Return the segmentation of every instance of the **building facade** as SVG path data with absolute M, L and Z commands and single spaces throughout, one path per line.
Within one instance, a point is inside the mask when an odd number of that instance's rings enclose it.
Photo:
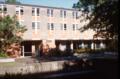
M 19 22 L 19 23 L 27 28 L 27 30 L 22 36 L 24 41 L 22 43 L 22 56 L 30 55 L 31 54 L 35 53 L 38 49 L 40 44 L 43 43 L 43 45 L 49 45 L 49 48 L 58 48 L 61 50 L 65 50 L 68 48 L 72 50 L 75 49 L 79 48 L 83 48 L 87 47 L 93 49 L 93 44 L 95 43 L 95 48 L 104 48 L 105 46 L 102 40 L 97 41 L 97 42 L 93 42 L 93 35 L 96 33 L 92 30 L 88 30 L 84 32 L 80 32 L 80 30 L 78 30 L 90 21 L 86 20 L 88 21 L 81 21 L 84 17 L 82 16 L 82 12 L 79 11 L 75 9 L 60 8 L 44 6 L 35 5 L 23 4 L 8 4 L 0 3 L 0 9 L 4 11 L 2 11 L 0 12 L 0 16 L 8 15 L 12 16 L 16 15 Z

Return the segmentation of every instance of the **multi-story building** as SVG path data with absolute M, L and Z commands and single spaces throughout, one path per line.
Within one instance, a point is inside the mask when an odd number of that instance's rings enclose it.
M 79 48 L 83 48 L 88 47 L 92 49 L 93 49 L 93 36 L 95 33 L 94 31 L 90 30 L 88 30 L 84 32 L 80 32 L 79 28 L 82 27 L 90 21 L 86 20 L 88 21 L 79 21 L 85 17 L 82 16 L 82 12 L 75 9 L 59 8 L 55 7 L 41 6 L 37 5 L 21 4 L 10 4 L 0 3 L 0 9 L 3 10 L 0 14 L 1 16 L 8 15 L 12 16 L 16 15 L 18 20 L 20 24 L 25 26 L 27 29 L 27 30 L 23 35 L 22 49 L 22 54 L 23 56 L 29 54 L 35 53 L 41 43 L 46 44 L 48 44 L 50 48 L 55 48 L 57 47 L 62 50 L 69 49 L 73 50 L 74 49 Z M 102 40 L 98 40 L 100 41 L 95 42 L 95 48 L 100 48 L 105 46 Z

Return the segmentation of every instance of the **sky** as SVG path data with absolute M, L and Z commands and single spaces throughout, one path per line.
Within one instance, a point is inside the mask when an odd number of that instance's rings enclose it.
M 26 4 L 31 4 L 40 5 L 54 7 L 59 7 L 68 8 L 72 8 L 73 4 L 79 1 L 77 0 L 17 0 L 19 1 Z

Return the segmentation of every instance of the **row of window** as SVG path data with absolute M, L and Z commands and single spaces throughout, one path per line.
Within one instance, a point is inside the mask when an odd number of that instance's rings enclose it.
M 34 8 L 33 6 L 32 11 L 32 16 L 40 16 L 40 8 Z M 20 6 L 16 6 L 16 14 L 19 14 L 20 12 L 20 15 L 24 15 L 24 9 L 21 5 L 21 8 Z M 47 16 L 50 17 L 48 16 L 53 17 L 54 15 L 54 10 L 52 9 L 47 9 Z M 67 15 L 67 11 L 65 10 L 60 10 L 60 17 L 66 18 Z M 4 5 L 0 5 L 0 12 L 2 9 L 4 13 L 5 12 L 6 14 L 7 10 L 7 7 Z M 77 11 L 73 11 L 72 13 L 72 17 L 77 19 L 78 16 L 78 12 Z
M 40 16 L 40 8 L 32 8 L 32 16 Z M 54 15 L 54 10 L 52 9 L 47 9 L 47 16 L 49 17 L 53 17 Z M 65 10 L 60 10 L 60 17 L 62 17 L 66 18 L 67 14 L 67 11 Z M 76 20 L 78 16 L 78 12 L 74 11 L 72 13 L 73 18 L 76 18 Z M 24 12 L 23 7 L 18 7 L 21 15 L 23 15 Z M 17 9 L 16 14 L 19 14 L 17 12 L 19 11 Z
M 40 22 L 32 22 L 32 29 L 40 29 Z M 47 26 L 48 30 L 54 30 L 55 28 L 55 24 L 53 23 L 48 23 Z M 61 30 L 67 30 L 67 24 L 61 24 Z M 78 24 L 73 24 L 72 27 L 73 31 L 77 30 L 78 28 Z

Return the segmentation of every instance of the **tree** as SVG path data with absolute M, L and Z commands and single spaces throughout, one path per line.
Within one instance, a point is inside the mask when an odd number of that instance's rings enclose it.
M 22 35 L 26 30 L 25 26 L 21 26 L 18 22 L 16 18 L 16 16 L 12 17 L 11 17 L 8 15 L 4 17 L 0 17 L 0 52 L 6 52 L 7 50 L 11 45 L 11 44 L 15 43 L 20 44 L 22 41 Z
M 88 29 L 92 29 L 97 33 L 93 36 L 100 37 L 104 38 L 108 40 L 110 39 L 115 40 L 117 41 L 118 39 L 118 0 L 79 0 L 79 2 L 73 5 L 73 8 L 79 8 L 79 10 L 80 10 L 86 15 L 88 15 L 84 18 L 91 21 L 85 26 L 84 26 L 81 28 L 80 29 L 81 32 L 86 31 Z M 114 46 L 116 46 L 115 44 Z

